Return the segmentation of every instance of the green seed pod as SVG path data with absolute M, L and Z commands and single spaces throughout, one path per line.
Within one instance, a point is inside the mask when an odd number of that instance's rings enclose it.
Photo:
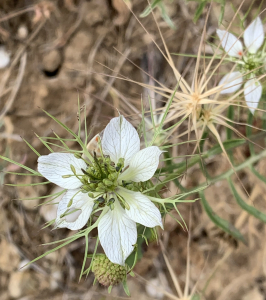
M 102 255 L 97 255 L 94 259 L 92 263 L 92 273 L 93 271 L 95 277 L 99 282 L 101 284 L 108 287 L 112 285 L 116 285 L 123 281 L 125 279 L 126 275 L 126 268 L 117 264 L 112 263 L 107 257 L 106 255 L 100 254 Z

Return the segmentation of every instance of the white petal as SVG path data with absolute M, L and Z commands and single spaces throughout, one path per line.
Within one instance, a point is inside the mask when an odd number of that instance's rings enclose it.
M 94 136 L 89 142 L 86 147 L 89 152 L 91 153 L 95 152 L 97 156 L 101 156 L 101 153 L 98 141 L 100 139 L 102 139 L 103 135 L 103 131 L 99 133 Z M 84 153 L 82 157 L 86 159 L 86 155 Z
M 243 82 L 243 78 L 240 72 L 234 72 L 227 74 L 223 77 L 219 83 L 219 86 L 224 84 L 223 89 L 220 94 L 234 93 L 236 91 L 240 88 Z
M 125 167 L 129 164 L 131 157 L 140 150 L 140 140 L 137 132 L 133 126 L 122 116 L 118 116 L 120 117 L 113 118 L 106 127 L 103 134 L 102 145 L 103 153 L 110 156 L 111 160 L 116 163 L 118 162 L 119 158 L 125 158 Z
M 134 192 L 121 187 L 117 191 L 119 195 L 121 195 L 124 199 L 129 205 L 130 209 L 125 211 L 129 218 L 140 224 L 144 225 L 144 226 L 152 228 L 156 226 L 160 226 L 163 230 L 162 218 L 159 210 L 150 200 L 150 199 L 143 194 L 139 192 Z
M 244 32 L 244 41 L 245 45 L 250 53 L 256 53 L 261 46 L 262 46 L 264 39 L 264 34 L 263 25 L 260 18 L 261 17 L 257 17 L 246 29 Z
M 98 226 L 98 232 L 100 241 L 105 253 L 111 262 L 122 265 L 124 265 L 127 258 L 131 253 L 137 240 L 137 234 L 136 223 L 129 218 L 117 200 L 116 200 L 114 204 L 114 210 L 109 209 L 109 210 L 101 219 Z
M 5 68 L 10 62 L 10 57 L 9 53 L 5 50 L 5 47 L 0 47 L 0 69 Z
M 255 111 L 258 106 L 262 93 L 262 87 L 259 81 L 258 80 L 253 78 L 247 81 L 244 86 L 244 93 L 246 101 L 246 103 L 252 113 L 254 114 Z
M 119 180 L 121 181 L 123 180 L 128 181 L 126 180 L 131 180 L 135 182 L 143 182 L 149 180 L 154 174 L 158 167 L 159 163 L 159 157 L 162 152 L 157 146 L 151 146 L 141 150 L 132 157 L 129 167 L 119 176 Z
M 67 228 L 72 230 L 76 230 L 80 229 L 85 226 L 91 214 L 93 208 L 94 202 L 87 194 L 80 192 L 79 193 L 80 189 L 76 189 L 72 190 L 68 190 L 59 203 L 57 213 L 56 223 L 56 227 L 63 228 Z M 67 216 L 59 217 L 66 213 L 67 212 Z M 72 203 L 68 208 L 68 206 L 72 198 Z M 72 211 L 78 209 L 78 211 L 72 212 Z M 72 213 L 68 214 L 70 212 Z
M 224 49 L 228 54 L 229 55 L 234 57 L 238 57 L 238 58 L 243 56 L 243 47 L 241 41 L 240 41 L 232 34 L 224 30 L 221 30 L 217 29 L 216 32 L 221 41 L 221 44 Z
M 81 159 L 75 158 L 74 154 L 66 153 L 51 153 L 48 155 L 38 157 L 38 170 L 45 178 L 63 188 L 70 189 L 75 189 L 81 186 L 82 184 L 79 179 L 74 176 L 67 178 L 62 178 L 63 175 L 73 175 L 70 165 L 74 166 L 78 175 L 83 175 L 81 168 L 86 169 L 87 167 L 86 163 Z

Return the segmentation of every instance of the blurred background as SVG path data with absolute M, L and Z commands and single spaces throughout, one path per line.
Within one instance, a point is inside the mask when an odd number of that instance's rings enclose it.
M 154 8 L 154 17 L 150 14 L 140 19 L 142 26 L 122 0 L 59 0 L 51 1 L 15 0 L 0 0 L 0 154 L 36 170 L 37 156 L 22 139 L 26 139 L 41 155 L 49 153 L 37 136 L 53 136 L 53 132 L 66 139 L 68 134 L 41 110 L 44 109 L 64 123 L 76 133 L 78 129 L 78 97 L 81 104 L 86 106 L 87 126 L 92 136 L 101 131 L 111 118 L 117 115 L 117 109 L 136 125 L 140 122 L 137 112 L 141 107 L 140 98 L 147 99 L 148 92 L 133 81 L 155 84 L 140 68 L 167 86 L 175 86 L 176 82 L 171 70 L 152 41 L 153 38 L 163 48 L 156 22 L 160 28 L 171 53 L 197 54 L 208 6 L 199 14 L 197 22 L 193 22 L 199 3 L 192 1 L 187 2 L 182 0 L 164 1 L 164 11 Z M 121 286 L 114 287 L 110 296 L 107 289 L 93 283 L 93 275 L 79 279 L 84 252 L 84 240 L 79 240 L 22 269 L 23 265 L 51 248 L 43 245 L 74 234 L 64 229 L 54 230 L 50 227 L 42 229 L 45 223 L 56 216 L 56 206 L 39 206 L 43 199 L 21 201 L 16 199 L 39 197 L 55 192 L 53 184 L 22 187 L 3 186 L 4 183 L 30 184 L 40 182 L 38 178 L 10 175 L 0 172 L 0 300 L 18 299 L 29 300 L 128 299 Z M 215 212 L 231 221 L 247 238 L 248 244 L 237 241 L 216 227 L 209 219 L 199 202 L 179 205 L 180 212 L 188 225 L 191 213 L 190 232 L 190 242 L 188 246 L 188 234 L 172 217 L 166 216 L 165 231 L 160 234 L 168 258 L 182 289 L 187 281 L 191 289 L 196 283 L 202 297 L 192 299 L 225 300 L 266 300 L 266 271 L 265 226 L 259 221 L 240 209 L 231 195 L 228 185 L 219 181 L 207 189 L 206 197 Z M 133 299 L 179 299 L 159 244 L 153 241 L 148 248 L 143 244 L 142 259 L 135 268 L 136 277 L 128 279 L 128 283 Z M 252 188 L 253 200 L 259 199 L 261 205 L 265 207 L 265 186 L 260 184 L 248 171 L 242 171 L 241 176 L 244 183 Z M 206 40 L 213 43 L 222 5 L 218 1 L 212 5 L 207 25 Z M 189 79 L 194 74 L 191 69 L 195 62 L 193 58 L 181 56 L 173 56 L 177 69 Z M 210 161 L 208 167 L 212 174 L 219 174 L 230 167 L 225 157 L 219 155 Z M 184 180 L 187 187 L 192 187 L 205 180 L 198 166 L 190 169 Z M 262 10 L 266 7 L 264 1 L 245 0 L 239 14 L 245 14 L 253 2 L 247 21 L 251 21 L 260 5 Z M 226 1 L 223 25 L 228 25 L 234 14 L 232 6 L 237 7 L 242 1 Z M 133 0 L 128 3 L 138 18 L 148 5 L 146 0 Z M 18 166 L 0 160 L 0 171 L 23 172 Z M 266 176 L 266 159 L 261 159 L 256 166 L 261 173 Z M 89 247 L 89 253 L 94 250 L 96 232 L 93 232 Z M 245 149 L 236 154 L 244 161 L 246 156 Z M 206 43 L 205 52 L 210 55 L 213 49 Z M 164 295 L 162 291 L 175 294 L 176 298 Z M 190 267 L 190 275 L 186 278 L 187 262 Z M 241 29 L 237 26 L 231 30 L 240 34 Z M 173 186 L 172 193 L 179 192 Z M 193 300 L 187 296 L 181 300 Z M 69 143 L 74 149 L 78 145 Z

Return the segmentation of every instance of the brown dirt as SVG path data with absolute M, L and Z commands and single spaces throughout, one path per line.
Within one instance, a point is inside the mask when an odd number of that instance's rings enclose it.
M 147 92 L 134 83 L 112 77 L 120 73 L 133 80 L 142 82 L 148 80 L 140 71 L 123 57 L 115 48 L 127 56 L 138 66 L 148 69 L 161 81 L 170 86 L 176 84 L 169 68 L 147 34 L 120 1 L 94 0 L 87 1 L 63 0 L 42 2 L 30 0 L 18 1 L 2 0 L 0 4 L 0 19 L 11 13 L 27 8 L 27 12 L 0 23 L 0 40 L 11 54 L 11 61 L 18 59 L 17 63 L 0 71 L 1 111 L 7 103 L 13 102 L 3 118 L 0 130 L 0 153 L 35 169 L 37 157 L 20 137 L 32 144 L 40 154 L 49 153 L 34 133 L 40 136 L 53 136 L 52 129 L 61 137 L 67 137 L 67 133 L 48 117 L 42 110 L 46 110 L 77 132 L 77 99 L 87 107 L 87 123 L 92 136 L 100 131 L 112 117 L 116 115 L 118 109 L 134 122 L 139 120 L 135 113 L 128 108 L 127 101 L 140 109 L 140 97 Z M 78 282 L 84 251 L 84 241 L 80 240 L 60 250 L 21 270 L 21 266 L 40 255 L 50 247 L 40 245 L 72 235 L 68 230 L 41 229 L 45 222 L 44 213 L 37 205 L 40 201 L 18 201 L 14 199 L 44 195 L 52 191 L 54 185 L 44 185 L 37 187 L 18 188 L 2 186 L 0 194 L 0 300 L 19 299 L 27 300 L 64 299 L 119 299 L 125 295 L 121 286 L 115 287 L 108 297 L 106 289 L 93 284 L 92 274 Z M 219 182 L 209 188 L 206 196 L 216 213 L 235 224 L 248 240 L 248 246 L 236 242 L 216 228 L 203 211 L 199 202 L 180 205 L 180 212 L 188 224 L 191 209 L 190 288 L 199 280 L 198 290 L 202 291 L 209 280 L 205 295 L 207 300 L 266 300 L 266 261 L 264 240 L 265 228 L 262 223 L 242 211 L 233 199 L 226 182 Z M 187 5 L 181 1 L 174 1 L 169 11 L 177 27 L 176 31 L 169 29 L 156 11 L 156 17 L 171 52 L 196 53 L 204 23 L 204 16 L 194 25 L 192 21 L 195 4 Z M 176 294 L 159 245 L 152 243 L 135 269 L 138 277 L 128 279 L 133 298 L 140 300 L 159 298 L 159 292 L 147 292 L 145 280 L 155 282 Z M 172 218 L 166 218 L 165 230 L 161 235 L 171 264 L 183 288 L 185 280 L 188 250 L 187 246 L 188 234 Z M 243 179 L 252 192 L 254 204 L 265 209 L 265 190 L 248 171 L 244 171 Z M 229 167 L 224 156 L 210 160 L 209 170 L 213 175 L 220 173 Z M 154 20 L 150 16 L 140 21 L 162 48 Z M 203 179 L 197 166 L 185 176 L 186 186 L 191 187 Z M 7 183 L 34 183 L 33 178 L 0 175 L 1 181 Z M 208 35 L 214 34 L 217 23 L 217 13 L 218 7 L 214 6 L 208 25 Z M 23 57 L 26 62 L 18 92 L 13 100 L 9 97 L 17 84 L 19 66 L 23 64 Z M 172 57 L 182 74 L 190 59 Z M 138 15 L 146 5 L 146 0 L 133 1 L 133 11 Z M 1 162 L 0 168 L 20 172 L 14 165 Z M 240 161 L 246 159 L 245 150 L 235 154 Z M 257 166 L 263 173 L 266 161 L 262 159 Z M 93 251 L 95 241 L 91 238 L 89 251 Z M 6 74 L 10 70 L 10 75 L 2 89 Z M 247 0 L 242 11 L 251 3 Z M 125 102 L 117 92 L 125 97 Z M 187 77 L 192 75 L 188 70 Z M 240 1 L 232 1 L 237 5 Z

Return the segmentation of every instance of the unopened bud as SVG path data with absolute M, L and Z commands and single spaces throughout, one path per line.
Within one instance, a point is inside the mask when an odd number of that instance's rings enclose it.
M 116 285 L 124 280 L 127 272 L 125 267 L 117 264 L 112 263 L 107 257 L 106 255 L 97 255 L 94 259 L 92 263 L 92 273 L 93 271 L 95 277 L 99 282 L 101 284 L 108 287 L 112 285 Z

